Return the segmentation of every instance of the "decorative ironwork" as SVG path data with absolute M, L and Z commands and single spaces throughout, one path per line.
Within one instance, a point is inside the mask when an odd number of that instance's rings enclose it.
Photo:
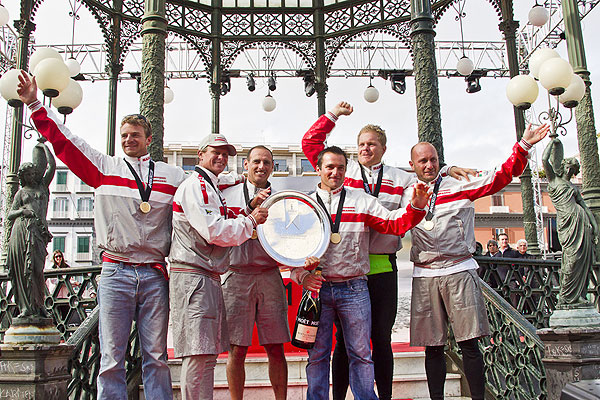
M 496 399 L 545 399 L 547 394 L 546 385 L 546 372 L 542 361 L 544 349 L 543 343 L 536 333 L 536 328 L 521 315 L 511 307 L 509 303 L 485 283 L 482 283 L 482 289 L 486 303 L 491 332 L 491 336 L 481 339 L 479 344 L 483 357 L 486 370 L 486 391 Z M 450 347 L 450 357 L 462 370 L 462 363 L 458 355 L 460 351 L 456 342 L 452 340 Z
M 46 294 L 45 305 L 47 310 L 54 320 L 59 331 L 66 342 L 75 346 L 74 352 L 70 361 L 71 380 L 68 385 L 69 399 L 96 399 L 96 382 L 100 365 L 100 353 L 98 335 L 98 322 L 99 310 L 97 306 L 96 296 L 101 267 L 93 267 L 78 267 L 59 269 L 45 270 L 44 274 L 46 281 Z M 141 380 L 141 356 L 135 321 L 130 334 L 126 357 L 126 373 L 129 392 L 137 391 Z M 18 312 L 13 297 L 13 290 L 10 286 L 10 281 L 6 273 L 1 273 L 0 278 L 0 341 Z

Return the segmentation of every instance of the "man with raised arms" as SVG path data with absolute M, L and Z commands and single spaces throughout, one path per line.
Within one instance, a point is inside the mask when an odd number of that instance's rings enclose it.
M 444 385 L 446 374 L 444 347 L 447 341 L 448 321 L 451 321 L 454 336 L 462 352 L 465 375 L 469 385 L 472 399 L 483 400 L 485 387 L 484 364 L 478 345 L 478 338 L 489 335 L 488 319 L 476 269 L 478 265 L 471 255 L 475 251 L 474 218 L 474 200 L 496 193 L 522 173 L 527 163 L 528 152 L 534 144 L 544 138 L 549 128 L 545 125 L 533 130 L 529 126 L 524 133 L 521 141 L 515 144 L 511 155 L 501 166 L 478 177 L 460 181 L 440 174 L 437 151 L 431 143 L 422 142 L 412 147 L 410 165 L 414 170 L 419 181 L 427 184 L 433 192 L 425 219 L 411 231 L 412 243 L 410 257 L 414 265 L 413 274 L 410 331 L 411 346 L 426 346 L 425 366 L 431 400 L 440 400 L 444 398 Z
M 315 276 L 300 268 L 293 269 L 291 278 L 308 290 L 320 290 L 322 309 L 314 347 L 308 351 L 309 357 L 306 369 L 308 384 L 307 400 L 329 399 L 329 362 L 331 353 L 333 324 L 335 319 L 339 319 L 345 335 L 350 367 L 349 384 L 355 399 L 366 400 L 378 399 L 374 391 L 374 374 L 370 348 L 371 326 L 371 308 L 366 278 L 369 268 L 368 248 L 371 228 L 381 233 L 402 235 L 418 223 L 424 216 L 423 207 L 427 204 L 428 194 L 423 184 L 417 185 L 412 203 L 403 210 L 389 211 L 378 202 L 376 198 L 358 190 L 346 190 L 343 184 L 347 165 L 347 155 L 338 147 L 332 146 L 321 151 L 317 157 L 316 169 L 320 177 L 320 183 L 312 196 L 328 214 L 332 228 L 331 243 L 321 259 L 322 276 Z
M 230 264 L 231 246 L 239 246 L 250 238 L 256 226 L 266 220 L 268 210 L 256 207 L 252 211 L 248 205 L 238 217 L 228 208 L 226 201 L 218 187 L 217 177 L 226 168 L 229 156 L 237 154 L 235 149 L 221 134 L 210 134 L 202 140 L 198 151 L 199 163 L 193 172 L 178 188 L 173 199 L 173 237 L 169 256 L 171 277 L 170 282 L 170 301 L 172 313 L 172 328 L 175 356 L 183 358 L 180 381 L 183 400 L 213 399 L 214 368 L 218 354 L 228 350 L 230 342 L 227 327 L 220 275 L 226 272 Z
M 287 317 L 287 300 L 281 275 L 277 263 L 267 254 L 254 234 L 251 239 L 239 246 L 232 249 L 230 260 L 230 267 L 222 286 L 225 303 L 231 348 L 227 360 L 227 377 L 230 395 L 233 400 L 243 400 L 245 376 L 244 364 L 248 348 L 252 342 L 253 327 L 256 322 L 260 346 L 264 346 L 268 357 L 268 372 L 276 400 L 286 399 L 287 393 L 287 367 L 283 344 L 291 340 Z M 250 149 L 244 162 L 244 167 L 248 172 L 247 182 L 223 190 L 228 206 L 236 212 L 244 210 L 254 198 L 271 192 L 271 184 L 268 180 L 273 170 L 273 156 L 271 151 L 264 146 L 259 145 Z
M 98 247 L 104 250 L 102 272 L 98 287 L 100 358 L 98 385 L 98 399 L 127 400 L 127 385 L 125 371 L 125 357 L 132 321 L 136 319 L 142 355 L 142 378 L 147 399 L 172 399 L 171 375 L 167 363 L 167 334 L 169 311 L 168 281 L 165 260 L 171 241 L 172 202 L 176 189 L 185 178 L 182 168 L 170 166 L 161 161 L 151 161 L 147 149 L 152 139 L 150 123 L 140 114 L 128 115 L 121 121 L 120 134 L 124 158 L 108 156 L 92 148 L 81 138 L 72 134 L 51 111 L 38 101 L 36 80 L 23 73 L 20 77 L 18 92 L 21 99 L 32 111 L 32 120 L 38 130 L 52 145 L 56 156 L 68 166 L 70 170 L 84 182 L 95 189 L 95 203 L 94 216 Z
M 378 395 L 381 400 L 390 400 L 392 395 L 393 363 L 393 354 L 391 346 L 391 332 L 395 321 L 397 310 L 398 284 L 396 260 L 396 252 L 402 248 L 401 238 L 394 235 L 386 235 L 373 231 L 370 236 L 369 253 L 370 270 L 367 275 L 372 311 L 372 328 L 371 332 L 372 352 Z M 382 163 L 382 158 L 386 151 L 387 140 L 385 131 L 380 126 L 369 124 L 360 129 L 357 137 L 358 153 L 358 162 L 349 159 L 344 185 L 347 189 L 363 191 L 377 199 L 379 203 L 389 210 L 395 210 L 400 207 L 402 195 L 413 179 L 414 174 Z M 334 127 L 339 117 L 352 115 L 353 108 L 349 103 L 342 101 L 315 122 L 304 136 L 302 143 L 302 148 L 312 165 L 316 167 L 317 155 L 325 146 L 324 142 Z M 344 343 L 343 331 L 337 322 L 336 345 L 333 358 L 333 400 L 341 400 L 346 398 L 349 374 L 347 353 Z M 455 177 L 465 175 L 474 171 L 453 167 L 451 171 Z

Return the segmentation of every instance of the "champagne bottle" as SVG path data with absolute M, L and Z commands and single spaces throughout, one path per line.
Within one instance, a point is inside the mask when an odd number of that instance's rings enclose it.
M 313 348 L 316 338 L 321 312 L 321 303 L 318 290 L 316 293 L 305 289 L 303 296 L 299 305 L 294 329 L 291 342 L 294 346 L 305 349 L 309 349 Z M 322 267 L 318 266 L 313 274 L 320 276 L 322 271 Z

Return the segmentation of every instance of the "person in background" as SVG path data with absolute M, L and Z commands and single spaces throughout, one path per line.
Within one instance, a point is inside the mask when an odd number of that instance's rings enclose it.
M 512 248 L 510 246 L 509 241 L 508 234 L 504 233 L 500 233 L 498 236 L 499 248 L 500 253 L 501 253 L 500 257 L 507 258 L 518 258 L 518 252 Z
M 518 258 L 530 259 L 535 258 L 535 256 L 529 253 L 527 253 L 528 245 L 527 241 L 524 239 L 519 239 L 517 242 L 517 246 Z
M 498 243 L 496 240 L 490 239 L 487 243 L 487 248 L 488 250 L 486 254 L 485 252 L 485 256 L 494 257 L 498 257 L 502 254 L 499 251 Z

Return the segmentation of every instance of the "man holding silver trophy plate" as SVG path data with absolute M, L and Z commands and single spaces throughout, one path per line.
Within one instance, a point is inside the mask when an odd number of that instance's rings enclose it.
M 419 223 L 424 216 L 429 194 L 425 185 L 420 183 L 415 186 L 412 203 L 403 210 L 388 211 L 373 197 L 361 191 L 347 190 L 343 186 L 348 159 L 343 149 L 333 146 L 325 149 L 318 154 L 316 170 L 322 180 L 311 197 L 316 200 L 326 212 L 330 230 L 328 247 L 321 259 L 322 276 L 316 276 L 301 268 L 292 269 L 291 278 L 308 290 L 314 291 L 319 290 L 322 304 L 321 316 L 314 347 L 308 351 L 309 356 L 307 368 L 308 399 L 329 399 L 329 369 L 334 318 L 338 317 L 345 333 L 350 362 L 350 387 L 356 399 L 377 399 L 373 386 L 374 373 L 370 347 L 371 311 L 366 275 L 369 270 L 368 246 L 371 228 L 381 233 L 402 235 Z

